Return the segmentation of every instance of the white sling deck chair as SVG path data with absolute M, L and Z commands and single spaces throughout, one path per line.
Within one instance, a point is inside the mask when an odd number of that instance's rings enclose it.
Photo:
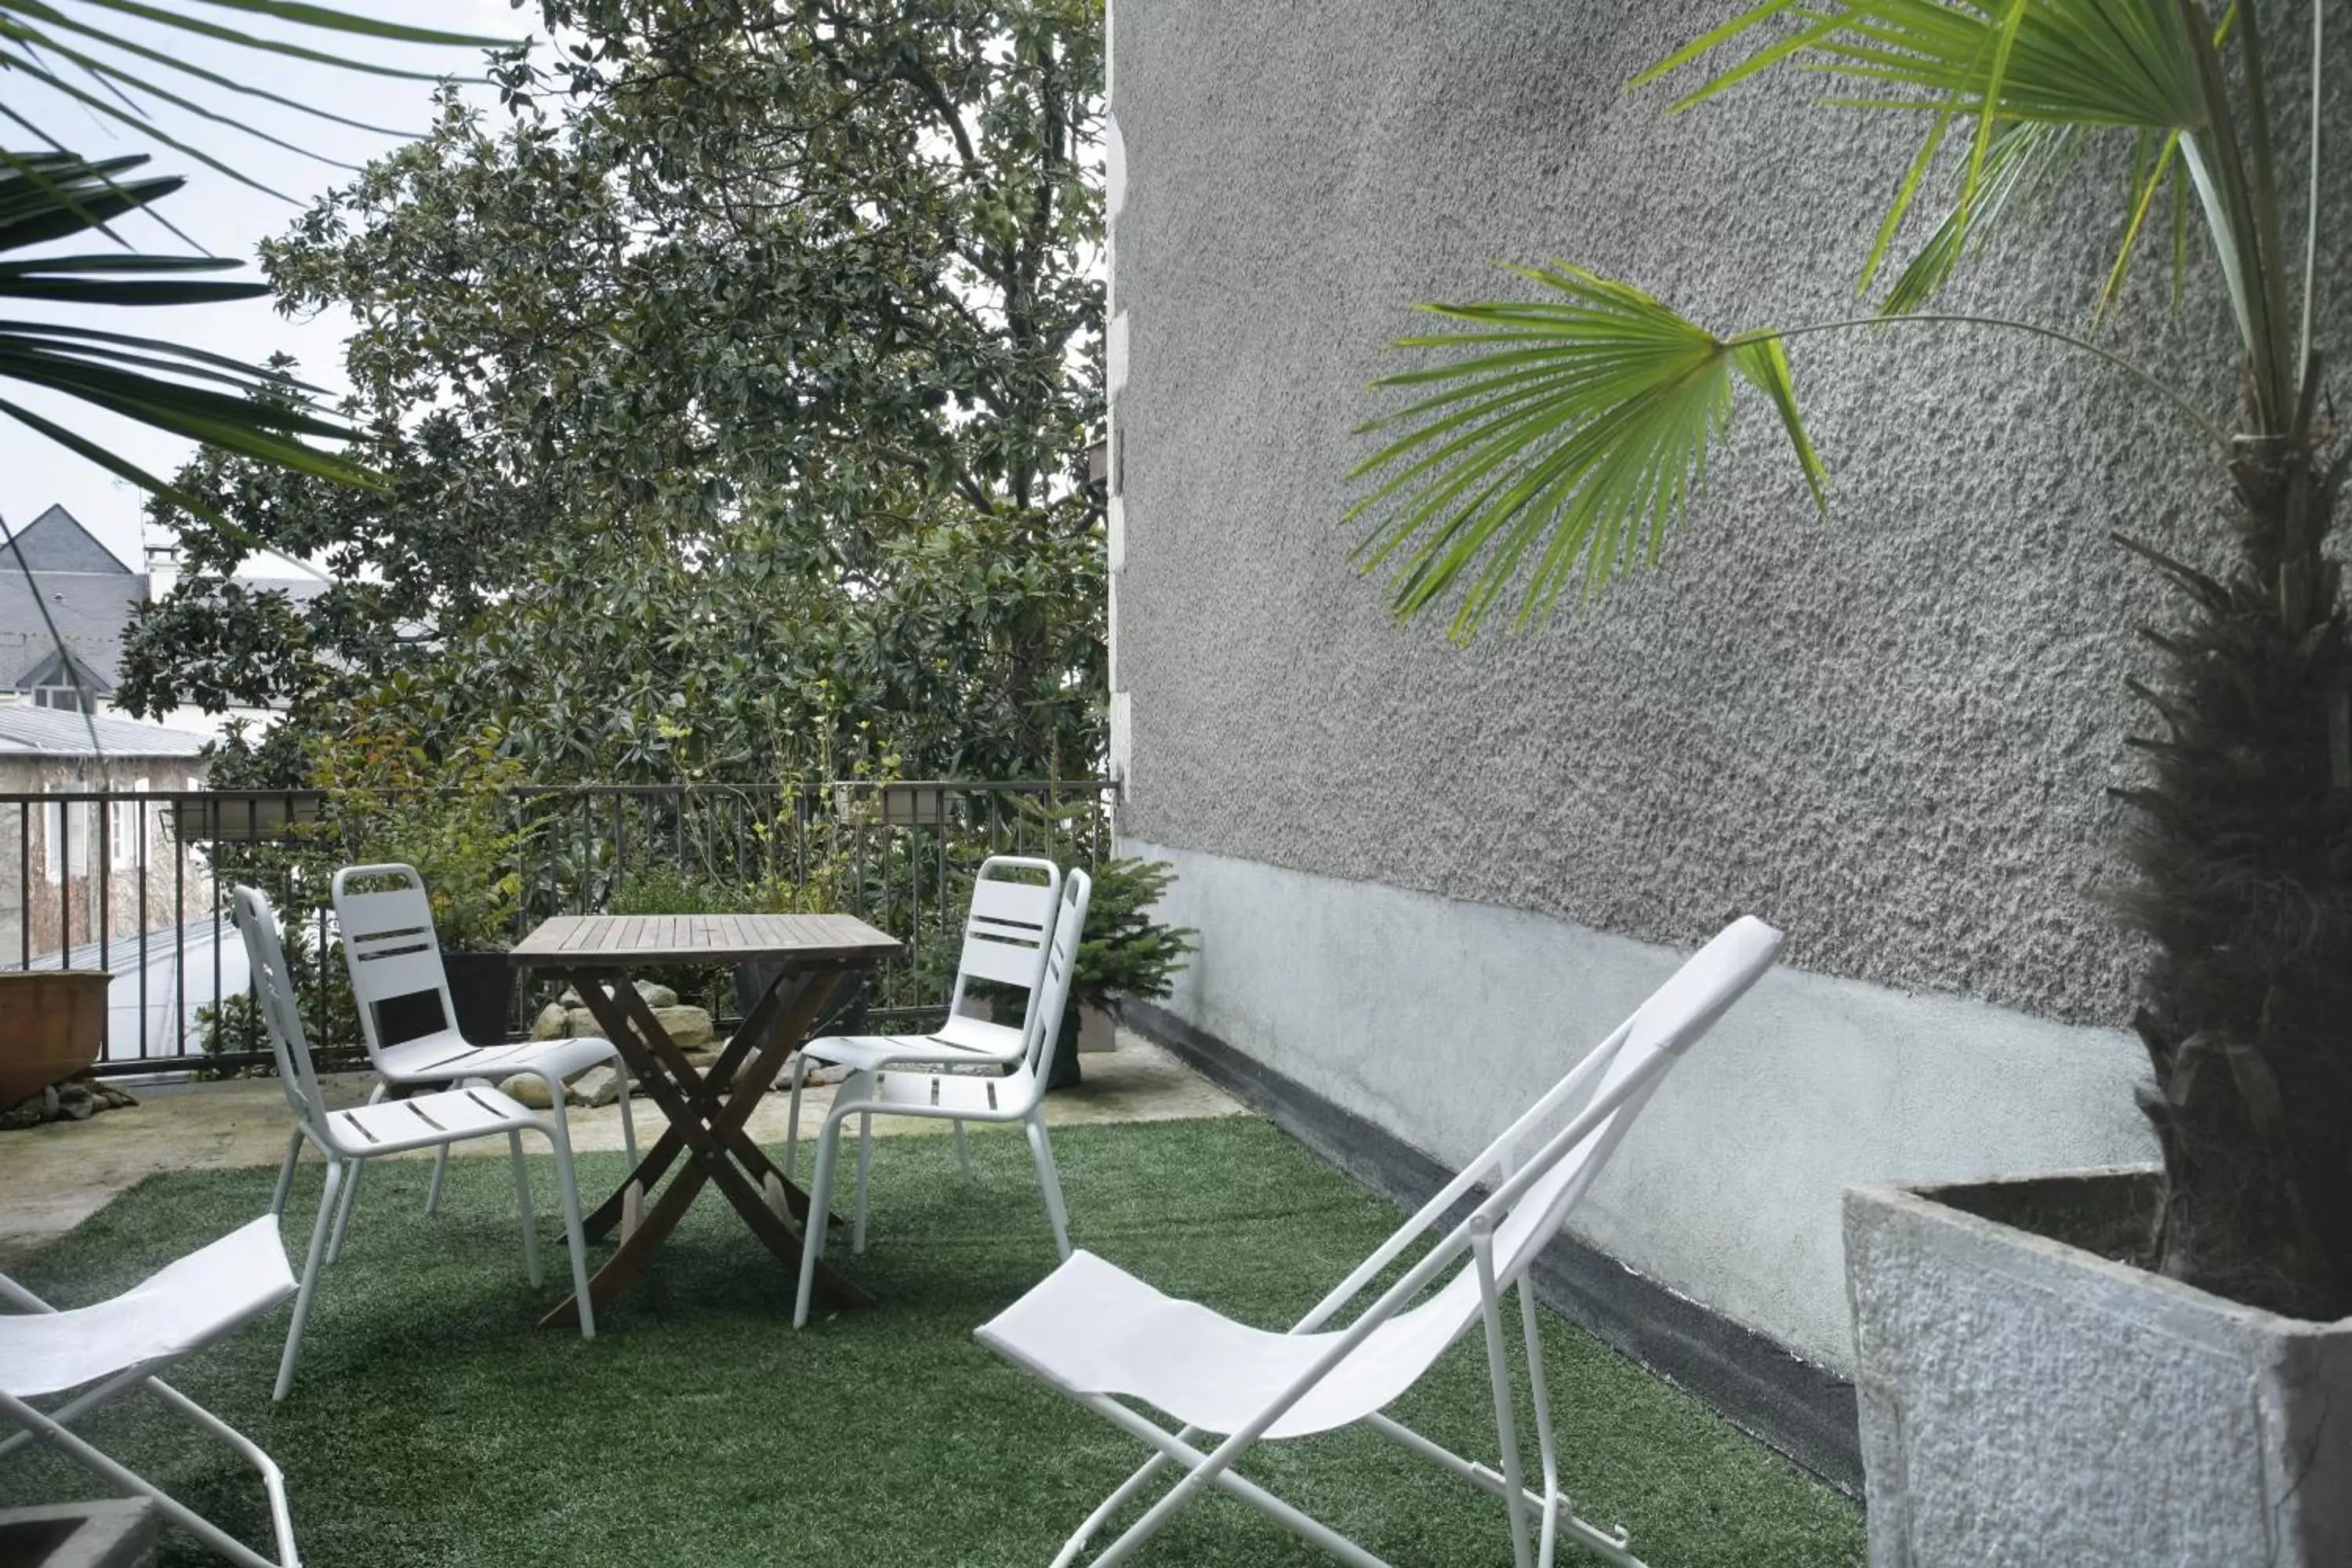
M 54 1310 L 5 1275 L 0 1275 L 0 1298 L 20 1310 L 0 1314 L 0 1423 L 19 1428 L 0 1441 L 0 1458 L 37 1441 L 46 1442 L 119 1487 L 150 1500 L 160 1512 L 240 1568 L 299 1568 L 281 1472 L 268 1454 L 249 1438 L 160 1379 L 155 1373 L 278 1306 L 296 1291 L 274 1215 L 265 1215 L 168 1266 L 132 1289 L 104 1302 L 66 1310 Z M 232 1447 L 257 1470 L 267 1494 L 278 1558 L 267 1558 L 71 1431 L 73 1425 L 122 1394 L 142 1385 L 191 1423 Z M 30 1401 L 79 1389 L 87 1391 L 46 1413 Z
M 1079 1527 L 1055 1560 L 1055 1568 L 1074 1563 L 1093 1535 L 1172 1463 L 1188 1473 L 1093 1560 L 1098 1566 L 1124 1560 L 1211 1484 L 1255 1506 L 1300 1537 L 1358 1568 L 1389 1568 L 1378 1556 L 1235 1473 L 1241 1456 L 1260 1439 L 1302 1436 L 1360 1422 L 1505 1502 L 1517 1568 L 1550 1568 L 1561 1533 L 1625 1568 L 1641 1568 L 1622 1531 L 1606 1531 L 1574 1514 L 1559 1485 L 1528 1271 L 1672 1065 L 1770 965 L 1781 938 L 1771 926 L 1744 917 L 1692 957 L 1619 1028 L 1285 1335 L 1246 1327 L 1193 1302 L 1170 1298 L 1083 1249 L 975 1334 L 982 1343 L 1158 1450 Z M 1482 1319 L 1502 1458 L 1502 1472 L 1452 1453 L 1383 1412 Z M 1528 1487 L 1505 1343 L 1502 1297 L 1516 1284 L 1541 1469 L 1539 1490 Z M 1485 1179 L 1496 1188 L 1344 1330 L 1325 1327 Z M 1153 1405 L 1183 1425 L 1173 1434 L 1116 1396 Z M 1451 1268 L 1454 1276 L 1417 1306 L 1414 1300 Z M 1547 1135 L 1544 1128 L 1582 1102 L 1563 1128 Z M 1212 1449 L 1193 1446 L 1202 1435 L 1224 1435 Z

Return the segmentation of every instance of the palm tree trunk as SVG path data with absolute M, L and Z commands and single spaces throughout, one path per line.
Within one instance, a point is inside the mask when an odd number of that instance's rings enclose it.
M 2184 625 L 2142 633 L 2167 656 L 2163 688 L 2132 685 L 2168 725 L 2168 736 L 2132 738 L 2149 761 L 2146 786 L 2119 792 L 2135 808 L 2126 846 L 2137 880 L 2125 900 L 2128 921 L 2153 942 L 2137 1026 L 2155 1072 L 2141 1099 L 2160 1141 L 2168 1187 L 2155 1247 L 2162 1273 L 2248 1304 L 2322 1321 L 2352 1314 L 2352 673 L 2336 566 L 2324 555 L 2337 475 L 2322 472 L 2312 435 L 2242 439 L 2232 468 L 2238 562 L 2220 579 L 2132 543 L 2180 589 L 2189 607 Z

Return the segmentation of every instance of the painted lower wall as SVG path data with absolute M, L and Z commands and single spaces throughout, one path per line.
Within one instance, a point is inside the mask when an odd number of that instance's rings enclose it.
M 1979 1002 L 1926 995 L 1783 967 L 1769 976 L 1682 1065 L 1655 1098 L 1570 1226 L 1583 1239 L 1706 1308 L 1844 1373 L 1853 1363 L 1839 1238 L 1843 1192 L 1864 1181 L 1968 1178 L 2153 1157 L 2153 1144 L 2130 1097 L 2143 1063 L 2126 1034 L 2058 1024 Z M 1169 860 L 1177 872 L 1161 917 L 1200 930 L 1201 949 L 1165 1005 L 1186 1021 L 1456 1168 L 1629 1013 L 1679 963 L 1682 953 L 1541 915 L 1128 838 L 1120 852 Z

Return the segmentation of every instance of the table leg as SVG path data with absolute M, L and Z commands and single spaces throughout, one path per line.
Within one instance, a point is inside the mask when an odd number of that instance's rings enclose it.
M 615 1041 L 634 1076 L 641 1081 L 658 1076 L 672 1079 L 706 1103 L 713 1100 L 711 1083 L 730 1083 L 753 1043 L 771 1026 L 782 1001 L 788 975 L 780 974 L 755 1005 L 708 1074 L 697 1072 L 680 1053 L 668 1062 L 639 1040 L 648 1027 L 667 1042 L 667 1036 L 647 1007 L 643 1019 L 631 1018 L 632 1027 L 616 1031 L 611 1018 L 587 1000 L 593 992 L 603 1001 L 603 986 L 594 975 L 564 975 Z M 614 1194 L 583 1218 L 583 1233 L 591 1239 L 601 1239 L 622 1216 L 622 1195 L 633 1183 L 645 1191 L 656 1189 L 687 1146 L 669 1105 L 661 1105 L 669 1123 Z M 824 976 L 811 976 L 803 986 L 820 984 Z
M 650 1192 L 682 1154 L 686 1162 L 590 1280 L 590 1300 L 605 1307 L 635 1280 L 688 1210 L 705 1183 L 715 1183 L 751 1229 L 782 1260 L 796 1265 L 802 1247 L 798 1229 L 771 1204 L 771 1193 L 780 1195 L 788 1213 L 806 1222 L 806 1195 L 779 1172 L 744 1131 L 750 1117 L 780 1069 L 845 978 L 837 969 L 810 973 L 784 1005 L 782 976 L 768 990 L 709 1072 L 697 1071 L 632 985 L 621 984 L 610 994 L 591 974 L 572 977 L 579 993 L 671 1125 L 592 1222 L 593 1234 L 603 1234 L 631 1207 L 630 1191 Z M 829 1265 L 821 1265 L 816 1284 L 829 1301 L 840 1305 L 870 1305 L 873 1297 Z M 577 1301 L 569 1298 L 541 1320 L 545 1327 L 577 1322 Z
M 805 1222 L 809 1207 L 806 1193 L 780 1171 L 743 1130 L 758 1103 L 772 1087 L 786 1058 L 806 1037 L 807 1032 L 845 983 L 846 973 L 832 969 L 813 974 L 797 991 L 789 1012 L 759 1049 L 747 1072 L 722 1077 L 735 1053 L 730 1049 L 704 1079 L 706 1091 L 713 1079 L 733 1090 L 722 1102 L 706 1092 L 700 1103 L 714 1112 L 705 1120 L 715 1142 L 764 1187 L 772 1182 L 780 1189 L 793 1218 Z M 634 1011 L 636 1028 L 659 1033 L 659 1022 L 632 987 L 625 994 L 622 1011 Z M 738 1032 L 738 1038 L 760 1039 L 763 1013 L 781 990 L 781 978 Z M 722 1182 L 721 1186 L 740 1209 L 751 1189 Z M 793 1234 L 785 1260 L 796 1264 L 800 1239 Z M 761 1223 L 746 1210 L 746 1218 L 758 1229 Z

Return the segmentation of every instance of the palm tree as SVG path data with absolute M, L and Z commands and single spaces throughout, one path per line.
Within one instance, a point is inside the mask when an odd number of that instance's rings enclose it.
M 205 0 L 202 5 L 148 0 L 0 0 L 0 80 L 27 83 L 78 105 L 100 122 L 173 151 L 223 178 L 267 189 L 226 157 L 167 133 L 149 111 L 157 103 L 283 147 L 290 144 L 241 121 L 232 110 L 237 100 L 265 101 L 338 123 L 382 131 L 266 89 L 256 79 L 239 80 L 121 32 L 125 19 L 245 49 L 260 68 L 292 59 L 376 75 L 432 79 L 431 76 L 325 51 L 296 40 L 304 33 L 442 47 L 494 47 L 502 41 L 420 28 L 290 0 Z M 28 150 L 0 149 L 0 301 L 26 300 L 89 311 L 231 300 L 268 294 L 267 284 L 195 276 L 236 269 L 243 263 L 212 257 L 150 255 L 123 241 L 114 226 L 181 188 L 181 177 L 130 177 L 149 161 L 144 153 L 94 160 L 76 154 L 17 105 L 0 99 L 0 119 Z M 178 436 L 351 484 L 367 482 L 365 470 L 302 441 L 304 437 L 341 439 L 350 433 L 286 389 L 272 371 L 171 342 L 73 322 L 0 320 L 0 382 L 42 387 Z M 27 408 L 0 385 L 0 414 L 154 493 L 210 517 L 212 511 L 79 431 Z M 79 235 L 102 236 L 114 249 L 35 258 L 18 253 Z M 297 29 L 292 37 L 262 37 L 203 12 L 265 16 Z
M 2237 0 L 2218 16 L 2188 0 L 1765 0 L 1643 74 L 1642 84 L 1698 66 L 1706 77 L 1673 107 L 1684 110 L 1760 73 L 1804 68 L 1854 85 L 1845 104 L 1912 116 L 1925 134 L 1861 271 L 1872 287 L 1929 177 L 1949 168 L 1958 188 L 1948 213 L 1868 317 L 1717 335 L 1635 289 L 1563 264 L 1522 269 L 1538 299 L 1427 308 L 1464 327 L 1401 340 L 1432 362 L 1377 384 L 1415 395 L 1367 427 L 1391 437 L 1355 471 L 1372 487 L 1349 515 L 1370 524 L 1358 555 L 1363 571 L 1387 569 L 1401 617 L 1454 601 L 1453 633 L 1467 639 L 1509 598 L 1521 626 L 1547 617 L 1571 584 L 1591 597 L 1619 570 L 1654 556 L 1685 507 L 1743 386 L 1772 405 L 1818 502 L 1824 473 L 1801 416 L 1787 346 L 1808 333 L 1939 321 L 2039 333 L 2095 357 L 2178 408 L 2210 442 L 2229 566 L 2210 574 L 2116 534 L 2179 590 L 2176 623 L 2141 630 L 2163 665 L 2158 679 L 2130 684 L 2161 733 L 2130 736 L 2146 774 L 2128 790 L 2129 922 L 2153 941 L 2135 1023 L 2154 1072 L 2140 1096 L 2161 1146 L 2168 1185 L 2156 1247 L 2161 1272 L 2246 1302 L 2318 1320 L 2352 1313 L 2352 679 L 2337 566 L 2325 549 L 2346 465 L 2327 410 L 2312 304 L 2321 229 L 2319 167 L 2325 0 L 2303 6 L 2310 121 L 2303 171 L 2282 171 L 2279 5 Z M 2201 224 L 2236 331 L 2243 393 L 2233 432 L 2189 395 L 2086 337 L 2046 324 L 1926 310 L 1987 226 L 2020 216 L 2089 143 L 2127 142 L 2136 171 L 2125 236 L 2099 301 L 2113 303 L 2151 214 L 2171 212 L 2177 252 Z M 2305 174 L 2303 232 L 2292 236 L 2286 181 Z

